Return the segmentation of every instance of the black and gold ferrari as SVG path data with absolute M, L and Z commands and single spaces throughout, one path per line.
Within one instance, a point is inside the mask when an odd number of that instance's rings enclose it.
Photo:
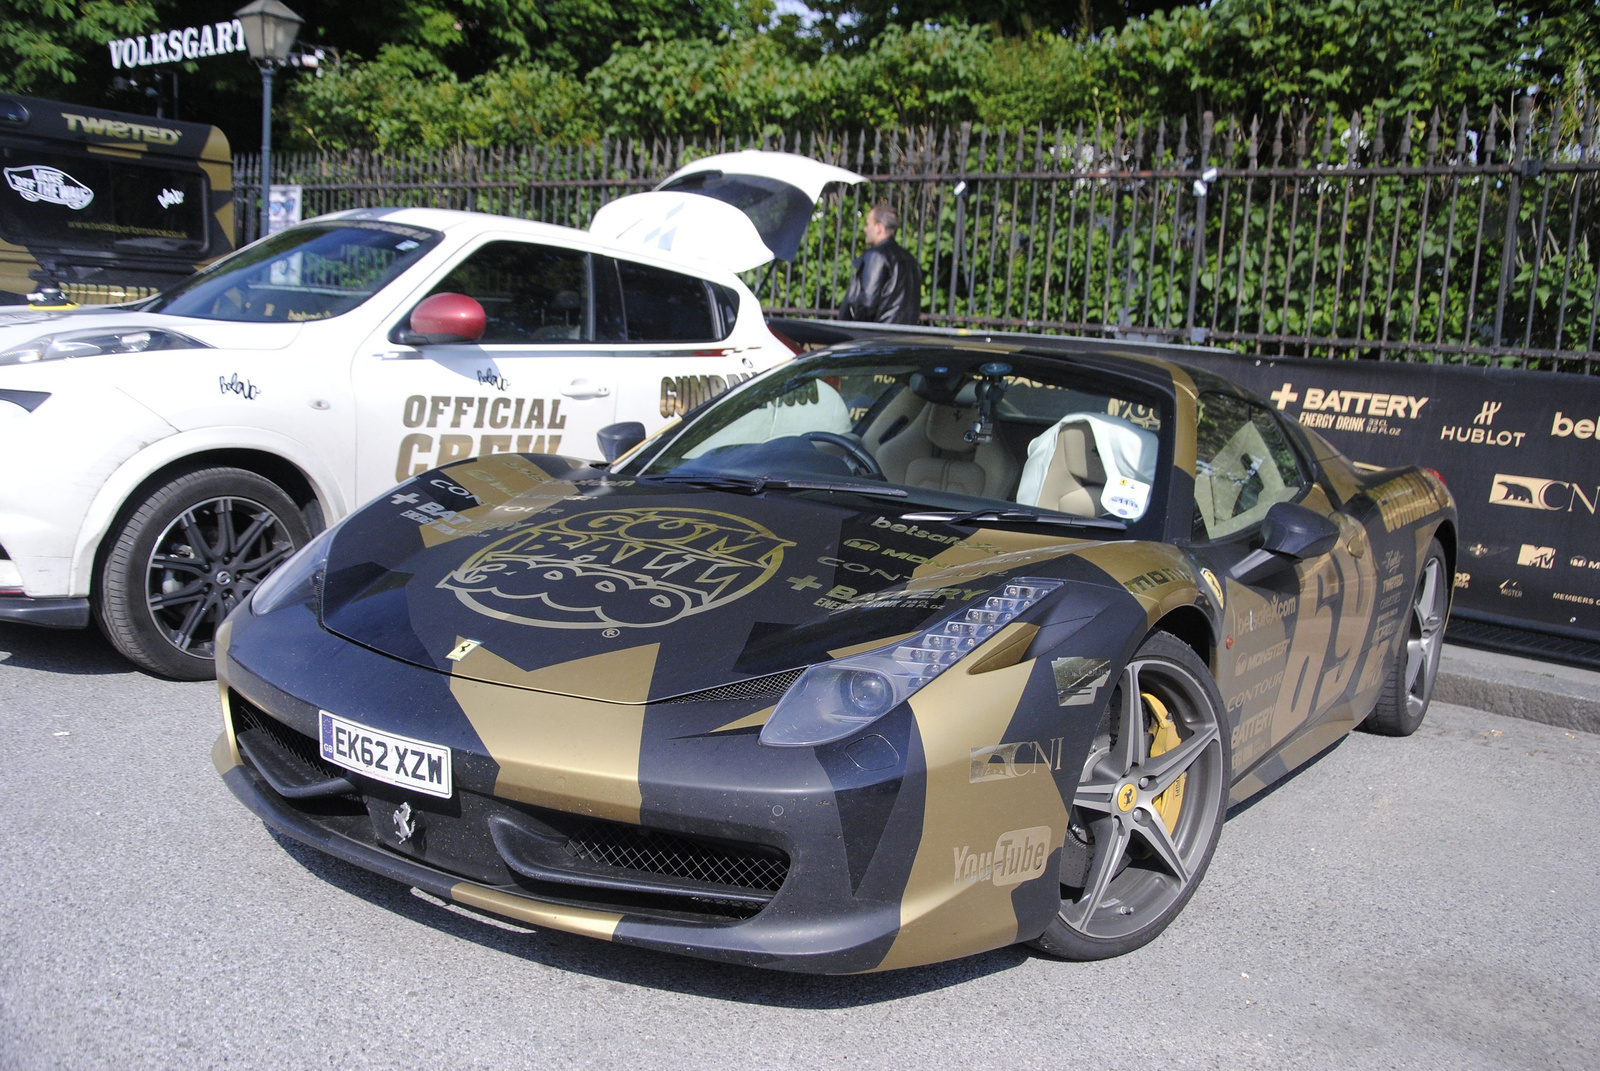
M 1073 960 L 1116 956 L 1149 942 L 1179 914 L 1204 876 L 1229 806 L 1272 783 L 1355 727 L 1403 737 L 1421 723 L 1437 671 L 1456 558 L 1456 509 L 1442 481 L 1428 470 L 1362 468 L 1230 382 L 1171 360 L 1179 349 L 1114 342 L 903 338 L 835 346 L 747 381 L 648 440 L 624 426 L 602 434 L 622 455 L 607 465 L 554 456 L 493 454 L 415 476 L 316 538 L 236 611 L 217 636 L 225 726 L 213 759 L 231 791 L 275 830 L 445 900 L 539 926 L 724 961 L 802 971 L 855 972 L 928 964 L 1022 941 Z

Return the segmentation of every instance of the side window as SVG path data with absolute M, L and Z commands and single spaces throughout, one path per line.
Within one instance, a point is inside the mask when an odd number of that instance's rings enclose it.
M 592 339 L 589 323 L 589 255 L 580 252 L 515 241 L 498 241 L 485 244 L 449 273 L 431 292 L 458 292 L 474 298 L 486 309 L 486 329 L 480 343 L 549 343 Z
M 1200 395 L 1197 427 L 1194 539 L 1213 540 L 1239 532 L 1259 522 L 1274 503 L 1297 499 L 1306 484 L 1301 469 L 1285 435 L 1268 410 L 1232 396 L 1208 393 Z
M 695 277 L 627 261 L 617 261 L 625 318 L 626 342 L 717 342 L 723 335 L 718 330 L 707 283 Z
M 730 287 L 715 283 L 708 284 L 721 317 L 720 337 L 725 338 L 731 334 L 736 323 L 740 306 L 740 299 L 738 293 Z

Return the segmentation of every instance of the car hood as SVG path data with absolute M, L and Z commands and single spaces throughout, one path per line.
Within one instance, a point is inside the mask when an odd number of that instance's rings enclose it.
M 704 157 L 674 172 L 655 191 L 623 197 L 602 206 L 590 223 L 590 232 L 600 239 L 647 248 L 653 252 L 708 261 L 740 273 L 777 259 L 793 261 L 822 191 L 832 183 L 856 184 L 866 180 L 856 173 L 797 154 L 759 150 L 746 150 Z
M 243 350 L 276 350 L 292 345 L 306 326 L 300 323 L 245 323 L 172 316 L 120 308 L 83 308 L 63 311 L 36 310 L 33 314 L 0 318 L 0 352 L 45 336 L 81 331 L 114 331 L 126 329 L 164 329 L 184 334 L 213 348 Z
M 1067 557 L 1093 543 L 1054 536 L 900 520 L 909 507 L 849 494 L 809 495 L 770 491 L 760 496 L 616 478 L 579 460 L 499 454 L 426 473 L 385 494 L 343 522 L 331 541 L 323 587 L 323 626 L 346 639 L 416 665 L 488 682 L 617 702 L 657 701 L 786 671 L 899 639 L 989 594 L 1010 575 L 1063 575 L 1076 563 L 1090 583 L 1110 585 L 1104 573 Z

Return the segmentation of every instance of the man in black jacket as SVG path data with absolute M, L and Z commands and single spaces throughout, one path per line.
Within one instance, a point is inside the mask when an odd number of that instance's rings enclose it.
M 839 319 L 867 322 L 913 324 L 918 323 L 920 307 L 921 271 L 913 256 L 896 242 L 894 236 L 900 225 L 899 215 L 887 202 L 880 202 L 869 212 L 865 227 L 868 250 L 855 261 L 852 280 L 839 313 Z

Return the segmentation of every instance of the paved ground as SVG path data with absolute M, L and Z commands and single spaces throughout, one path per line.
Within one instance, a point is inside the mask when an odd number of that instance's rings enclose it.
M 920 1066 L 1136 1068 L 1593 1068 L 1600 1064 L 1600 916 L 1595 879 L 1600 830 L 1600 736 L 1442 705 L 1409 741 L 1356 735 L 1230 818 L 1209 877 L 1181 920 L 1151 947 L 1114 962 L 1075 966 L 1010 949 L 934 968 L 847 979 L 802 978 L 710 965 L 557 934 L 493 926 L 273 837 L 224 790 L 207 757 L 220 723 L 213 686 L 164 683 L 132 672 L 92 636 L 0 627 L 0 853 L 9 894 L 0 906 L 0 1068 L 378 1068 Z

